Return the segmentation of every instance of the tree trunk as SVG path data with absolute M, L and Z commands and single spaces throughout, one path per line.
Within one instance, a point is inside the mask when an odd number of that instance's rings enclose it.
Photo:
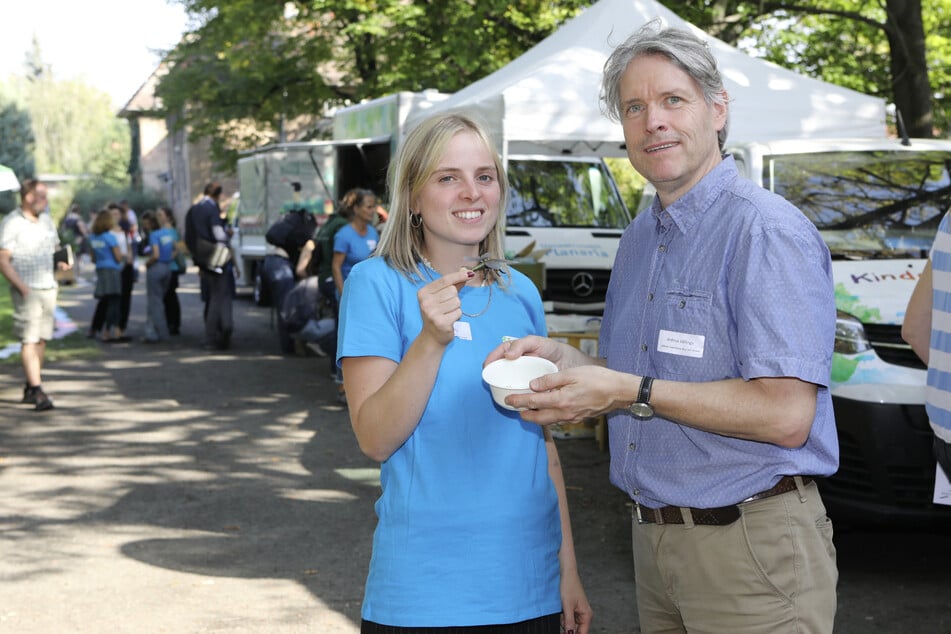
M 907 130 L 907 134 L 912 137 L 932 138 L 934 134 L 932 98 L 925 53 L 925 44 L 921 11 L 921 0 L 886 0 L 887 17 L 885 27 L 890 46 L 890 57 L 894 102 Z

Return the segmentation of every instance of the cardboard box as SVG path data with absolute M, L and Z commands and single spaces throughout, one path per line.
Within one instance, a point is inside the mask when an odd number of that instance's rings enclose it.
M 546 287 L 545 265 L 544 262 L 519 262 L 510 265 L 512 268 L 517 270 L 529 277 L 536 286 L 540 293 L 544 295 L 544 291 Z

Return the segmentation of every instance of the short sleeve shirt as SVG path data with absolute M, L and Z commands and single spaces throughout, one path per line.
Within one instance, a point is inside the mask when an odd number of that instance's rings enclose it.
M 410 437 L 381 466 L 382 493 L 375 507 L 378 519 L 362 611 L 364 619 L 389 625 L 446 627 L 520 622 L 560 611 L 558 551 L 562 542 L 557 495 L 548 473 L 547 454 L 541 426 L 522 422 L 517 413 L 496 406 L 481 376 L 482 362 L 503 338 L 545 333 L 544 313 L 537 289 L 525 275 L 513 270 L 510 287 L 464 287 L 461 292 L 462 310 L 478 317 L 463 316 L 457 324 L 457 336 L 446 349 L 421 419 Z M 383 257 L 373 257 L 353 267 L 340 307 L 338 357 L 378 356 L 399 363 L 423 327 L 416 293 L 428 280 L 411 280 L 387 265 Z
M 11 251 L 11 262 L 18 275 L 27 286 L 33 289 L 51 289 L 57 286 L 54 274 L 54 267 L 52 257 L 59 243 L 58 235 L 49 213 L 41 213 L 36 222 L 29 220 L 24 214 L 22 210 L 18 208 L 7 215 L 0 224 L 0 249 Z
M 368 226 L 366 235 L 362 236 L 354 229 L 352 225 L 348 224 L 340 229 L 334 236 L 334 252 L 346 254 L 341 270 L 345 281 L 354 265 L 368 258 L 376 248 L 379 238 L 378 231 L 372 226 Z
M 635 219 L 622 236 L 607 295 L 599 349 L 612 370 L 682 382 L 706 382 L 732 378 L 794 377 L 818 386 L 816 413 L 807 442 L 797 450 L 701 431 L 657 416 L 643 422 L 620 410 L 610 416 L 611 480 L 637 501 L 649 507 L 669 505 L 705 508 L 734 504 L 774 485 L 784 475 L 831 475 L 838 467 L 838 447 L 829 386 L 836 317 L 830 255 L 816 228 L 794 205 L 739 176 L 732 157 L 727 157 L 684 196 L 663 210 L 658 201 Z

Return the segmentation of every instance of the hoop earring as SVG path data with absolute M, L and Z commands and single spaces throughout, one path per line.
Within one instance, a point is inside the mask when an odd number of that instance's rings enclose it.
M 422 219 L 420 214 L 411 213 L 410 218 L 410 224 L 412 228 L 417 229 L 422 226 Z

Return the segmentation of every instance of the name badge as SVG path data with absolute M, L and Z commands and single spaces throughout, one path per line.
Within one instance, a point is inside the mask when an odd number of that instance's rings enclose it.
M 463 340 L 472 340 L 471 326 L 468 322 L 458 321 L 453 324 L 454 336 Z
M 704 349 L 705 337 L 701 335 L 682 333 L 665 330 L 660 330 L 658 340 L 657 351 L 672 354 L 697 358 L 702 358 Z

